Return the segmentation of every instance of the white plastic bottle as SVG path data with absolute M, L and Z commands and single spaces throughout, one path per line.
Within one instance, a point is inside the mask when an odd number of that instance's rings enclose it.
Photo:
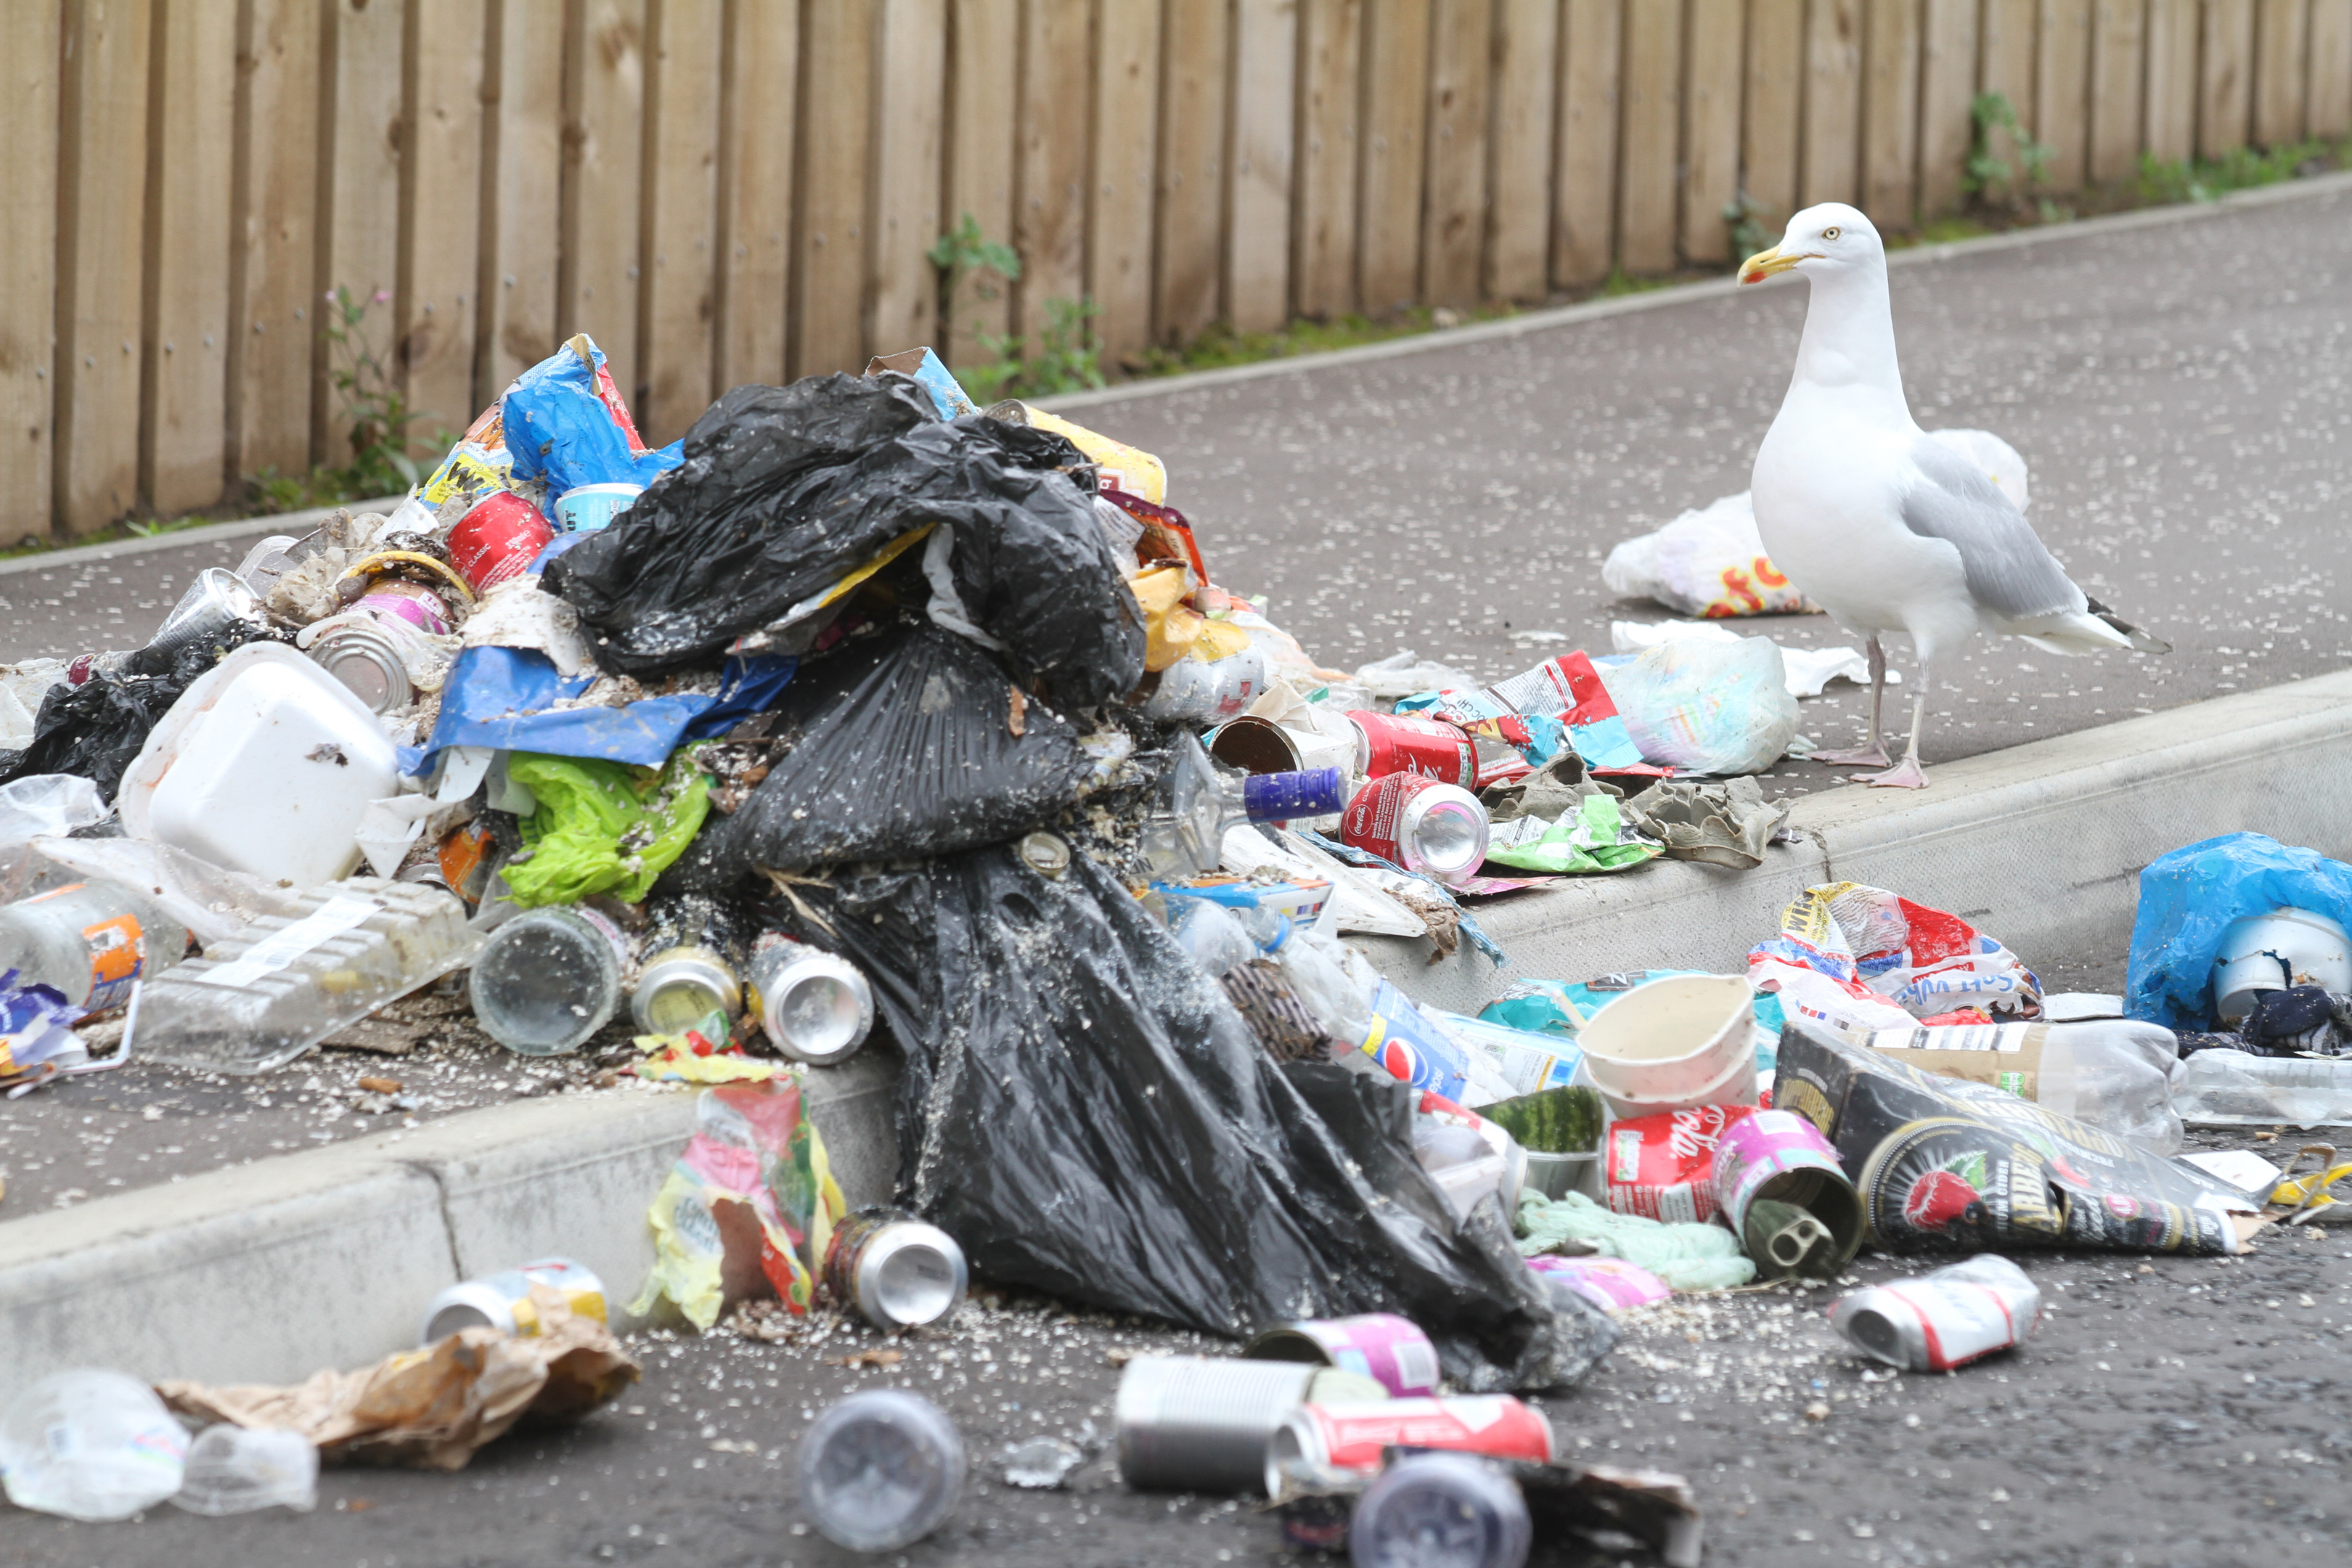
M 552 1056 L 574 1051 L 613 1018 L 623 994 L 630 956 L 630 940 L 604 915 L 586 908 L 545 907 L 523 910 L 498 927 L 473 964 L 468 982 L 470 1004 L 482 1028 L 508 1049 L 526 1056 Z
M 16 968 L 21 982 L 49 985 L 62 993 L 68 1002 L 96 1015 L 127 1004 L 133 982 L 151 978 L 181 962 L 190 939 L 187 928 L 171 918 L 157 900 L 133 889 L 95 880 L 73 883 L 0 908 L 0 969 Z

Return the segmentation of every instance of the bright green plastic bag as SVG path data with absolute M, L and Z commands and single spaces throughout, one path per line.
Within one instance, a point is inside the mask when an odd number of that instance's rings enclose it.
M 509 754 L 508 777 L 531 792 L 537 810 L 520 823 L 527 850 L 505 867 L 502 874 L 516 905 L 570 904 L 590 895 L 607 894 L 625 902 L 642 901 L 658 876 L 684 853 L 708 816 L 710 782 L 695 765 L 696 746 L 676 752 L 660 770 L 594 760 L 522 752 Z

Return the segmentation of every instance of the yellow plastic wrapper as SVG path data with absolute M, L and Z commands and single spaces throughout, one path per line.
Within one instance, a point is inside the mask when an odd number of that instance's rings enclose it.
M 806 1313 L 833 1228 L 847 1206 L 829 1170 L 821 1138 L 804 1113 L 800 1074 L 788 1069 L 761 1083 L 731 1085 L 705 1090 L 698 1102 L 698 1129 L 656 1197 L 648 1216 L 656 1237 L 656 1262 L 630 1314 L 643 1316 L 666 1297 L 698 1328 L 707 1330 L 736 1301 L 772 1294 L 795 1314 Z
M 1140 572 L 1128 581 L 1144 614 L 1147 626 L 1146 670 L 1161 671 L 1186 657 L 1214 662 L 1252 647 L 1249 632 L 1233 623 L 1210 619 L 1186 605 L 1187 577 L 1181 563 L 1169 563 Z
M 508 488 L 512 461 L 503 447 L 487 447 L 468 439 L 455 444 L 443 461 L 418 489 L 419 498 L 427 505 L 436 508 L 453 496 L 462 493 L 479 494 Z
M 1101 489 L 1120 490 L 1159 506 L 1165 503 L 1166 472 L 1163 463 L 1155 456 L 1045 412 L 1031 405 L 1024 405 L 1030 426 L 1063 436 L 1099 468 Z

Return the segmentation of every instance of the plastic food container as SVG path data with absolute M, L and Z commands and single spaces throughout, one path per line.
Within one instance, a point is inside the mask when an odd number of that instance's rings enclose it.
M 1756 1100 L 1754 1059 L 1751 1043 L 1752 989 L 1745 976 L 1685 975 L 1649 981 L 1598 1009 L 1578 1037 L 1588 1073 L 1616 1117 L 1635 1117 L 1712 1104 L 1753 1104 Z

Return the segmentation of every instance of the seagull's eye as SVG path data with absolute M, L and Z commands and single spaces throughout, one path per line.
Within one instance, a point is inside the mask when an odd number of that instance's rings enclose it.
M 1837 226 L 1832 226 L 1823 229 L 1822 237 L 1823 240 L 1828 241 L 1835 240 L 1840 237 L 1841 229 Z

